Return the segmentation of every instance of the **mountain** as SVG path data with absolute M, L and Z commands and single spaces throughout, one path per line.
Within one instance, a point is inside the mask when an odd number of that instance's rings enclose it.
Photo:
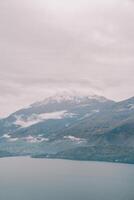
M 62 93 L 51 96 L 42 101 L 33 104 L 26 108 L 16 111 L 18 112 L 13 113 L 6 118 L 0 120 L 0 152 L 5 152 L 10 155 L 30 155 L 34 157 L 48 157 L 85 160 L 99 160 L 125 162 L 133 163 L 134 161 L 134 97 L 120 102 L 115 102 L 104 97 L 92 94 L 88 95 L 82 95 L 74 93 Z
M 63 95 L 58 95 L 50 97 L 41 102 L 37 102 L 29 106 L 28 108 L 22 109 L 12 114 L 8 117 L 0 121 L 0 128 L 1 136 L 3 133 L 14 137 L 14 136 L 18 135 L 16 136 L 22 137 L 27 134 L 36 135 L 40 132 L 42 134 L 47 136 L 52 137 L 57 131 L 65 129 L 72 126 L 72 125 L 77 124 L 77 122 L 87 118 L 90 116 L 95 115 L 111 105 L 115 102 L 105 99 L 107 98 L 96 96 L 97 95 L 89 96 L 75 96 L 73 95 L 69 96 L 68 93 Z

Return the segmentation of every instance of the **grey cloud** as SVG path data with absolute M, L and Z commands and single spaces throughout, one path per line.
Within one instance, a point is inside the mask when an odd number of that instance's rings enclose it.
M 0 3 L 0 66 L 0 102 L 2 114 L 6 114 L 24 105 L 37 100 L 37 96 L 43 98 L 50 92 L 62 89 L 79 89 L 92 90 L 105 96 L 118 100 L 133 96 L 134 90 L 132 86 L 134 83 L 134 58 L 133 54 L 134 50 L 134 27 L 133 23 L 134 19 L 133 4 L 132 0 L 73 0 L 64 0 L 60 1 L 52 0 L 11 0 L 1 0 Z M 10 95 L 8 106 L 6 106 L 8 101 L 4 99 Z

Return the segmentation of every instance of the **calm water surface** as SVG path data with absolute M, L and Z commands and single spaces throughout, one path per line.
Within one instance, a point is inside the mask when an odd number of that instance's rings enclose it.
M 134 200 L 134 165 L 107 163 L 74 161 L 62 160 L 38 159 L 33 159 L 26 157 L 19 157 L 17 158 L 4 158 L 0 159 L 0 200 Z

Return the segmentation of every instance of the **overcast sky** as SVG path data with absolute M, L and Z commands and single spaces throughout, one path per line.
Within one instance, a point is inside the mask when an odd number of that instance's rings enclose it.
M 100 94 L 112 99 L 119 100 L 134 96 L 134 0 L 0 0 L 0 117 L 4 116 L 23 106 L 43 98 L 47 95 L 57 91 L 66 90 L 94 91 L 95 93 Z

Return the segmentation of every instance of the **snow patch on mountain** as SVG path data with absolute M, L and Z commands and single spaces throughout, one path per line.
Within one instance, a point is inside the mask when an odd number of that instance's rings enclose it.
M 75 137 L 71 135 L 67 136 L 62 137 L 66 140 L 70 140 L 70 141 L 79 143 L 87 141 L 83 138 Z
M 61 110 L 63 111 L 59 111 L 47 113 L 37 114 L 33 114 L 29 117 L 25 119 L 24 119 L 22 115 L 17 115 L 15 116 L 16 120 L 14 123 L 14 124 L 24 128 L 28 127 L 43 121 L 48 120 L 60 119 L 67 118 L 71 118 L 75 116 L 76 115 L 72 113 L 68 113 L 67 110 Z
M 44 136 L 40 134 L 41 135 L 36 136 L 28 135 L 29 136 L 19 138 L 15 137 L 11 137 L 11 135 L 6 134 L 1 137 L 2 138 L 6 139 L 7 142 L 11 142 L 24 141 L 30 143 L 35 143 L 48 142 L 49 140 L 49 138 L 42 137 Z
M 105 102 L 108 100 L 105 97 L 96 95 L 96 94 L 89 92 L 91 93 L 83 93 L 75 91 L 72 91 L 68 92 L 70 91 L 66 92 L 67 91 L 59 93 L 58 93 L 54 95 L 50 96 L 46 98 L 42 101 L 37 102 L 31 105 L 31 107 L 36 107 L 44 105 L 51 103 L 55 103 L 68 102 L 76 102 L 74 103 L 78 104 L 85 101 L 86 100 L 96 100 L 100 102 Z
M 10 137 L 12 136 L 8 134 L 4 134 L 4 135 L 0 137 L 2 139 L 4 139 L 9 142 L 14 142 L 20 139 L 18 138 Z
M 33 136 L 29 135 L 30 136 L 23 138 L 29 143 L 40 143 L 45 141 L 48 142 L 49 140 L 49 138 L 44 138 L 40 135 L 36 137 L 37 136 Z
M 5 134 L 1 137 L 6 139 L 11 138 L 11 135 L 7 134 Z

